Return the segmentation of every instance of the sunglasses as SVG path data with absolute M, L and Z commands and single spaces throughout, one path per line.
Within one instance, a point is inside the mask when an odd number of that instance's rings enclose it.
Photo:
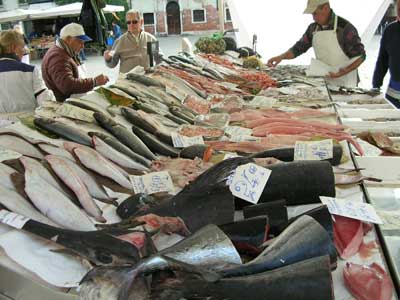
M 140 22 L 138 20 L 132 20 L 134 21 L 129 21 L 125 22 L 129 25 L 132 24 L 137 24 Z

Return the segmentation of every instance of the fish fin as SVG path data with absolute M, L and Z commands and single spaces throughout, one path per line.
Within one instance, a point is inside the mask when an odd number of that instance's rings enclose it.
M 71 249 L 67 248 L 62 248 L 58 249 L 52 249 L 49 251 L 56 253 L 69 255 L 74 256 L 80 256 L 79 253 Z

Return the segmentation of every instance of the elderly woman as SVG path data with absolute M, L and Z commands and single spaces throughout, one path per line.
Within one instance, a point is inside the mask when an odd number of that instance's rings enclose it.
M 156 41 L 156 38 L 151 34 L 142 30 L 143 22 L 143 17 L 139 11 L 133 9 L 126 12 L 126 19 L 128 31 L 125 33 L 115 42 L 111 51 L 105 51 L 104 56 L 105 62 L 108 67 L 113 68 L 120 62 L 120 72 L 125 74 L 137 66 L 141 66 L 145 69 L 151 68 L 150 67 L 149 57 L 147 51 L 147 42 L 151 42 Z
M 6 30 L 0 32 L 0 113 L 11 113 L 29 111 L 33 111 L 43 100 L 55 100 L 53 93 L 47 89 L 42 79 L 39 71 L 36 67 L 22 63 L 21 60 L 25 53 L 25 43 L 22 35 L 14 30 Z

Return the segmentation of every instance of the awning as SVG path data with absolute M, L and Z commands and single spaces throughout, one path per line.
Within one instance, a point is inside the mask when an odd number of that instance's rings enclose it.
M 79 16 L 81 12 L 82 7 L 82 3 L 74 3 L 55 7 L 44 10 L 40 10 L 35 13 L 30 15 L 28 19 L 43 19 L 60 17 L 64 17 Z M 121 12 L 125 10 L 123 6 L 110 5 L 106 5 L 106 6 L 103 10 L 104 13 Z
M 0 13 L 0 23 L 13 22 L 27 19 L 29 15 L 29 11 L 28 10 L 20 9 L 16 9 L 12 10 L 3 12 Z

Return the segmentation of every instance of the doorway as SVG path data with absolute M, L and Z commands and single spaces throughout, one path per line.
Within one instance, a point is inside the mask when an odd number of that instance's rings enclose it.
M 181 23 L 180 8 L 178 3 L 174 1 L 172 1 L 167 4 L 166 9 L 167 18 L 168 34 L 171 35 L 177 34 L 181 34 Z

